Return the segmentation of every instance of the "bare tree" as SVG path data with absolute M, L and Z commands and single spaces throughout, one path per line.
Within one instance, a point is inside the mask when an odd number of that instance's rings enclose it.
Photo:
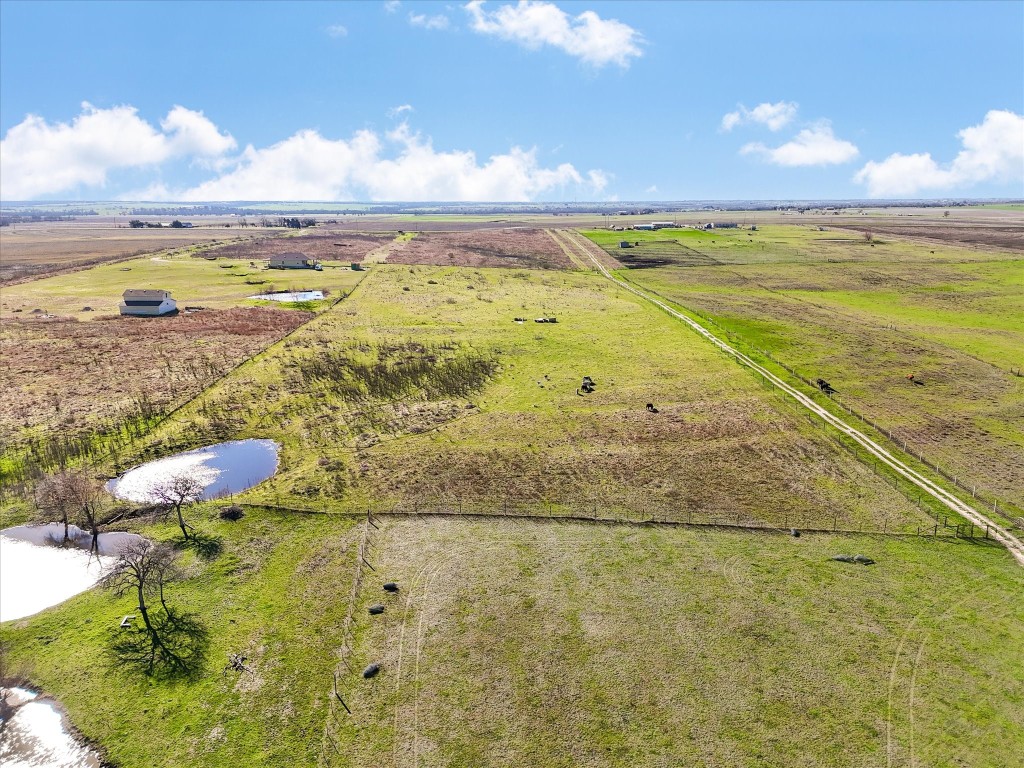
M 151 492 L 155 499 L 175 512 L 179 526 L 186 540 L 190 539 L 192 527 L 185 522 L 183 515 L 183 508 L 201 500 L 205 487 L 201 481 L 193 475 L 183 472 L 173 475 L 164 481 L 152 487 Z
M 117 596 L 132 594 L 137 601 L 143 627 L 130 627 L 119 632 L 113 644 L 113 649 L 120 662 L 141 666 L 148 673 L 159 672 L 173 676 L 194 673 L 201 667 L 208 639 L 208 632 L 194 617 L 174 611 L 166 602 L 165 586 L 180 576 L 176 564 L 176 553 L 170 546 L 141 540 L 126 546 L 122 549 L 112 569 L 104 579 L 104 585 L 114 591 Z M 155 596 L 161 605 L 155 608 L 147 601 Z
M 161 604 L 166 608 L 163 595 L 164 583 L 171 576 L 175 553 L 170 546 L 159 544 L 155 545 L 144 539 L 129 544 L 122 548 L 112 569 L 104 578 L 104 585 L 113 590 L 118 597 L 134 592 L 138 602 L 138 609 L 147 631 L 155 636 L 156 630 L 145 598 L 155 593 L 159 594 Z
M 105 494 L 99 483 L 82 471 L 64 470 L 43 479 L 38 486 L 35 495 L 37 505 L 44 513 L 57 516 L 64 525 L 64 533 L 63 544 L 67 544 L 69 540 L 69 525 L 73 519 L 83 522 L 90 530 L 93 536 L 92 549 L 98 549 L 98 515 Z
M 36 488 L 36 506 L 48 515 L 55 515 L 65 528 L 65 537 L 62 542 L 67 545 L 71 538 L 68 533 L 71 516 L 75 513 L 78 503 L 75 492 L 75 487 L 78 473 L 64 470 L 43 478 Z

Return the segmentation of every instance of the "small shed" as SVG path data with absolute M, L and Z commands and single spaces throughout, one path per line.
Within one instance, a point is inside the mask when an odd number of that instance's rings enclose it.
M 623 240 L 621 242 L 620 240 L 618 247 L 621 249 L 631 248 L 633 246 L 632 245 L 629 241 Z
M 169 291 L 156 289 L 126 289 L 123 294 L 123 299 L 119 306 L 120 315 L 153 316 L 165 315 L 177 311 L 176 303 Z
M 319 270 L 321 267 L 320 262 L 299 252 L 289 252 L 285 253 L 272 255 L 269 262 L 269 267 L 273 269 L 315 269 Z

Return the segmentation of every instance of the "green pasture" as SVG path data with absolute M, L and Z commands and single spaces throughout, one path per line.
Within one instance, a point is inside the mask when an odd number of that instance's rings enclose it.
M 30 618 L 0 626 L 8 674 L 26 676 L 63 703 L 73 723 L 121 768 L 169 766 L 313 765 L 358 766 L 463 766 L 858 765 L 1010 765 L 1024 746 L 1022 572 L 1002 550 L 960 540 L 773 534 L 511 520 L 477 521 L 376 518 L 355 603 L 352 642 L 342 638 L 363 526 L 340 517 L 275 514 L 249 509 L 239 522 L 218 521 L 212 508 L 192 514 L 196 524 L 222 548 L 208 560 L 184 552 L 185 578 L 167 589 L 171 605 L 194 614 L 211 633 L 206 663 L 191 680 L 151 680 L 113 660 L 107 647 L 133 602 L 95 589 Z M 841 553 L 869 555 L 877 565 L 859 566 L 828 559 Z M 244 654 L 252 672 L 224 671 L 228 653 Z M 173 536 L 173 525 L 138 528 L 155 539 Z M 335 674 L 351 716 L 332 700 Z M 382 667 L 371 681 L 359 674 L 370 662 Z M 380 590 L 385 579 L 400 583 L 396 597 Z M 383 603 L 385 614 L 371 618 L 366 608 Z
M 268 269 L 265 262 L 251 262 L 226 258 L 212 259 L 192 257 L 187 250 L 158 253 L 127 261 L 108 264 L 6 287 L 0 301 L 3 316 L 8 317 L 17 310 L 28 313 L 37 308 L 54 315 L 73 315 L 85 321 L 99 315 L 117 313 L 123 290 L 130 288 L 147 288 L 170 290 L 180 309 L 188 306 L 223 308 L 254 305 L 248 297 L 276 290 L 281 291 L 316 289 L 328 291 L 335 297 L 351 290 L 365 273 L 352 272 L 348 262 L 325 262 L 322 271 Z M 81 312 L 84 306 L 90 306 L 95 313 Z
M 259 502 L 322 509 L 439 507 L 646 518 L 915 530 L 930 521 L 908 500 L 746 372 L 667 316 L 595 274 L 386 266 L 377 267 L 347 299 L 260 355 L 201 396 L 116 461 L 120 467 L 179 449 L 235 438 L 268 437 L 283 443 L 279 475 L 244 495 Z M 386 380 L 407 382 L 397 390 L 374 390 L 382 372 Z M 586 396 L 578 391 L 584 375 L 597 381 L 597 391 Z M 341 372 L 333 380 L 322 370 L 336 364 Z M 559 320 L 552 325 L 533 322 L 549 315 Z
M 838 258 L 822 263 L 730 263 L 722 257 L 717 265 L 671 266 L 625 271 L 626 278 L 714 321 L 735 342 L 751 350 L 764 350 L 812 380 L 823 376 L 838 390 L 840 399 L 895 433 L 897 444 L 904 441 L 971 486 L 1011 507 L 1024 505 L 1022 462 L 1013 457 L 1024 457 L 1024 378 L 1014 375 L 1024 364 L 1024 260 L 995 255 L 984 261 L 980 252 L 961 248 L 933 255 L 931 247 L 902 241 L 892 245 L 909 252 L 907 258 L 866 261 Z M 863 249 L 863 242 L 849 245 L 850 250 Z M 739 248 L 731 258 L 740 260 Z
M 773 224 L 757 224 L 757 231 L 750 231 L 750 224 L 741 224 L 735 229 L 698 230 L 691 228 L 668 228 L 655 231 L 613 231 L 605 229 L 579 231 L 614 256 L 638 257 L 655 256 L 684 266 L 699 265 L 810 264 L 840 262 L 924 263 L 1005 260 L 1020 260 L 1019 252 L 989 250 L 983 251 L 934 244 L 924 245 L 887 235 L 875 235 L 869 242 L 861 232 L 828 226 Z M 622 240 L 641 245 L 630 249 L 618 248 Z M 742 221 L 741 217 L 722 216 L 711 220 Z

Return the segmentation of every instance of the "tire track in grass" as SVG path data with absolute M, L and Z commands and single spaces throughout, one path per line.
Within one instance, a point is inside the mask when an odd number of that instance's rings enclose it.
M 1007 549 L 1020 565 L 1024 567 L 1024 541 L 944 488 L 912 468 L 873 440 L 818 403 L 712 333 L 693 319 L 644 291 L 613 275 L 603 264 L 578 242 L 576 233 L 562 231 L 568 240 L 591 260 L 603 276 L 622 289 L 661 309 L 673 317 L 683 322 L 712 344 L 744 366 L 751 370 L 826 423 L 855 441 L 870 454 L 908 481 L 966 520 L 982 528 Z

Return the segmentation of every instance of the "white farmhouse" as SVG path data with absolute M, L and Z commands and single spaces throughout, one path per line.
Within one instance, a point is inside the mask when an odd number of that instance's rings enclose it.
M 123 294 L 123 299 L 119 306 L 121 315 L 156 316 L 168 314 L 177 311 L 176 303 L 169 291 L 156 289 L 126 289 Z

